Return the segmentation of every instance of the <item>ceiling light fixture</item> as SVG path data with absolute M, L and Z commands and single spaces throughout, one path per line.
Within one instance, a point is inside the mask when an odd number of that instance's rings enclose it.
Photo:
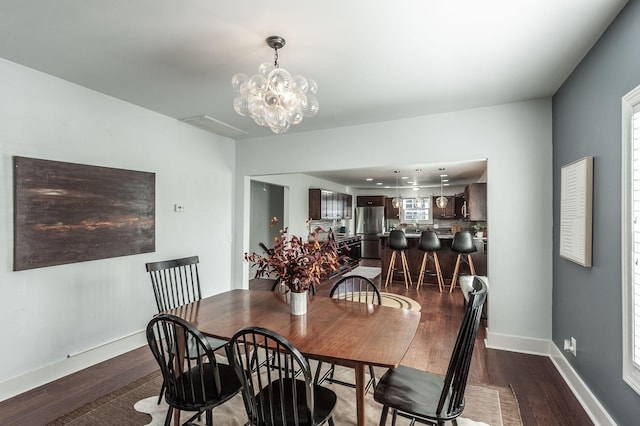
M 398 170 L 393 171 L 396 175 L 396 189 L 397 195 L 396 197 L 392 199 L 392 206 L 397 209 L 398 207 L 399 209 L 402 203 L 402 199 L 399 192 L 399 182 L 398 178 L 400 171 Z
M 441 189 L 441 195 L 436 200 L 436 205 L 437 207 L 442 209 L 446 208 L 446 207 L 448 203 L 448 199 L 447 198 L 443 196 L 443 179 L 448 175 L 440 173 Z M 444 168 L 439 168 L 439 171 L 442 172 L 446 169 Z
M 271 36 L 266 39 L 267 45 L 275 50 L 275 64 L 263 63 L 258 67 L 258 73 L 250 77 L 242 73 L 235 74 L 232 79 L 232 86 L 238 93 L 233 103 L 234 109 L 239 115 L 251 117 L 258 125 L 270 127 L 273 132 L 277 134 L 287 133 L 291 125 L 299 124 L 306 117 L 312 117 L 316 115 L 320 106 L 315 95 L 317 91 L 317 84 L 314 80 L 299 76 L 292 77 L 290 73 L 278 65 L 278 52 L 285 44 L 285 39 L 279 36 Z

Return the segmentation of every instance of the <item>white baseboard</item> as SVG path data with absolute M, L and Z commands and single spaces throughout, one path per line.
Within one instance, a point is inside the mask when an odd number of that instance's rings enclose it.
M 485 346 L 488 348 L 523 353 L 548 356 L 550 353 L 550 341 L 542 339 L 522 338 L 524 337 L 495 333 L 491 333 L 489 329 L 487 329 L 487 336 L 485 340 Z
M 9 379 L 0 383 L 0 402 L 63 377 L 127 352 L 138 348 L 147 344 L 145 332 L 140 331 L 135 333 L 102 345 L 81 352 L 61 360 L 19 376 Z
M 485 343 L 487 348 L 538 355 L 548 356 L 590 418 L 596 426 L 616 426 L 615 422 L 600 403 L 576 372 L 553 341 L 540 339 L 532 339 L 515 336 L 493 333 L 487 330 L 487 337 Z
M 616 423 L 583 381 L 567 360 L 559 348 L 554 344 L 552 344 L 550 357 L 557 369 L 580 403 L 596 426 L 616 426 Z

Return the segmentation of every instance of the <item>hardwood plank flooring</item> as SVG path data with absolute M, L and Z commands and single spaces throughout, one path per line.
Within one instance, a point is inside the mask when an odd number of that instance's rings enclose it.
M 548 357 L 516 353 L 485 348 L 484 339 L 486 335 L 484 324 L 481 324 L 472 362 L 469 383 L 512 387 L 518 399 L 524 425 L 589 425 L 593 424 Z M 147 347 L 143 347 L 97 365 L 73 374 L 0 403 L 0 425 L 43 425 L 97 398 L 140 378 L 157 369 L 157 365 Z M 429 284 L 418 290 L 414 288 L 406 290 L 403 283 L 396 282 L 380 290 L 408 296 L 422 305 L 422 319 L 412 345 L 403 360 L 403 364 L 437 373 L 444 374 L 457 333 L 464 307 L 461 291 L 439 293 L 437 285 Z M 317 290 L 319 296 L 327 296 L 336 278 L 322 283 Z M 272 280 L 251 280 L 251 288 L 270 289 Z M 364 259 L 361 264 L 365 266 L 379 266 L 379 261 Z

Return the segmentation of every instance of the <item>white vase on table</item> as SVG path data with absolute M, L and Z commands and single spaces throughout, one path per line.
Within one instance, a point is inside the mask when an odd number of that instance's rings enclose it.
M 290 300 L 290 311 L 291 315 L 304 315 L 307 313 L 308 291 L 302 292 L 289 292 Z

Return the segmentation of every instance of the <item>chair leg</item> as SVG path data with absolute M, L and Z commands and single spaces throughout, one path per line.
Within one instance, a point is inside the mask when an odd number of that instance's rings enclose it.
M 365 390 L 365 395 L 368 391 L 369 388 L 372 384 L 375 391 L 376 383 L 376 379 L 374 369 L 372 365 L 369 365 L 370 380 L 369 381 Z
M 382 410 L 381 417 L 380 421 L 379 426 L 385 426 L 389 408 L 387 405 L 384 405 Z
M 457 257 L 456 262 L 453 279 L 450 288 L 450 293 L 452 292 L 457 280 L 458 273 L 461 260 L 461 254 L 458 254 Z M 467 258 L 465 262 L 469 265 L 470 274 L 472 275 L 476 275 L 475 267 L 472 258 L 470 254 L 466 254 Z
M 159 405 L 161 402 L 164 394 L 165 388 L 165 384 L 163 380 L 161 387 L 161 388 L 158 399 L 157 404 Z
M 467 255 L 468 261 L 468 262 L 470 269 L 472 275 L 476 275 L 476 273 L 474 265 L 472 258 L 470 254 Z
M 439 288 L 440 293 L 442 293 L 444 286 L 444 280 L 441 269 L 439 261 L 439 259 L 436 252 L 433 253 L 433 254 L 436 272 Z
M 315 375 L 314 378 L 314 384 L 318 385 L 319 384 L 319 379 L 322 366 L 322 361 L 318 361 L 318 362 Z
M 392 251 L 391 258 L 388 266 L 388 270 L 385 282 L 385 286 L 386 288 L 390 281 L 390 278 L 392 278 L 393 270 L 395 266 L 396 256 L 396 250 Z
M 173 406 L 169 405 L 165 419 L 164 426 L 170 426 L 172 417 L 173 415 Z
M 416 287 L 417 288 L 418 288 L 422 285 L 427 263 L 428 257 L 428 252 L 423 253 L 423 257 L 420 269 L 418 280 Z
M 412 280 L 406 255 L 404 250 L 402 251 L 401 252 L 401 258 L 403 270 L 405 284 L 405 288 L 408 289 L 409 285 L 413 286 Z
M 458 254 L 456 258 L 456 262 L 453 275 L 452 281 L 450 287 L 450 293 L 452 292 L 455 287 L 460 264 L 461 254 Z

